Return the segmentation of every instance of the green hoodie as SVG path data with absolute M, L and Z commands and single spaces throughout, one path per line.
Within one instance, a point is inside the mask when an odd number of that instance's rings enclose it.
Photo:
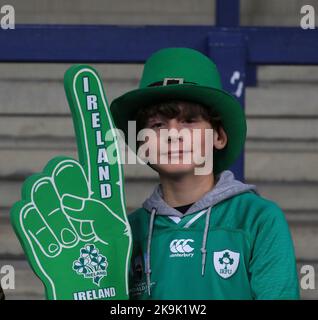
M 273 202 L 260 196 L 253 185 L 245 184 L 235 179 L 231 171 L 226 170 L 219 175 L 215 187 L 194 204 L 183 214 L 168 205 L 163 199 L 160 184 L 144 203 L 143 207 L 130 214 L 129 219 L 132 229 L 134 242 L 130 274 L 130 299 L 299 299 L 299 288 L 293 244 L 287 223 L 281 209 Z

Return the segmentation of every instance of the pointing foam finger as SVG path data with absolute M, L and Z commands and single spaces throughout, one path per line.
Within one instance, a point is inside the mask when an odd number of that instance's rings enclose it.
M 65 74 L 64 83 L 66 93 L 71 110 L 76 134 L 79 157 L 80 162 L 85 171 L 90 188 L 93 193 L 92 198 L 107 202 L 107 203 L 114 211 L 121 212 L 125 210 L 124 198 L 122 165 L 120 161 L 120 155 L 115 128 L 104 91 L 102 82 L 94 69 L 88 66 L 78 65 L 70 68 Z M 114 195 L 119 200 L 115 201 L 112 199 Z

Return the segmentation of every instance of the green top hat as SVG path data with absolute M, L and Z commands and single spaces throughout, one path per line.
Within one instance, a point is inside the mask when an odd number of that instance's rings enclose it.
M 176 48 L 164 48 L 152 54 L 145 63 L 141 80 L 138 89 L 133 90 L 126 93 L 113 100 L 110 107 L 116 126 L 124 132 L 127 143 L 128 135 L 128 120 L 134 120 L 137 112 L 140 107 L 153 104 L 164 101 L 180 99 L 200 103 L 211 108 L 221 116 L 222 125 L 228 137 L 228 141 L 226 147 L 221 150 L 214 150 L 214 173 L 217 174 L 231 166 L 240 154 L 243 148 L 246 136 L 246 121 L 243 109 L 238 101 L 230 94 L 222 89 L 219 73 L 215 64 L 206 56 L 200 52 L 193 49 L 180 47 Z

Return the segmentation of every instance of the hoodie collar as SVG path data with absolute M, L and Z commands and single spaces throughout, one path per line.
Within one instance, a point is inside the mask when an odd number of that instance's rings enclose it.
M 235 179 L 233 173 L 229 170 L 225 170 L 215 177 L 217 182 L 211 191 L 207 192 L 203 197 L 196 202 L 189 208 L 185 214 L 183 214 L 177 210 L 171 207 L 163 200 L 162 193 L 161 185 L 158 184 L 150 197 L 143 202 L 143 206 L 149 213 L 154 208 L 156 209 L 157 215 L 161 215 L 182 217 L 193 213 L 206 208 L 211 207 L 222 201 L 231 197 L 248 191 L 252 191 L 258 193 L 255 185 L 247 184 Z

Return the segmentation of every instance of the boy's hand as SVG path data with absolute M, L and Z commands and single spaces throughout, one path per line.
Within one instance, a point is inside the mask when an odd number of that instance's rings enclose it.
M 22 189 L 22 200 L 15 204 L 11 211 L 12 223 L 33 269 L 45 285 L 47 297 L 51 299 L 128 299 L 128 270 L 131 253 L 132 237 L 125 209 L 122 167 L 119 160 L 119 149 L 102 84 L 95 70 L 87 66 L 74 66 L 66 72 L 64 82 L 68 101 L 71 108 L 78 146 L 79 161 L 64 157 L 58 157 L 50 161 L 41 174 L 33 175 L 26 180 Z M 110 129 L 111 133 L 105 141 L 105 135 Z

